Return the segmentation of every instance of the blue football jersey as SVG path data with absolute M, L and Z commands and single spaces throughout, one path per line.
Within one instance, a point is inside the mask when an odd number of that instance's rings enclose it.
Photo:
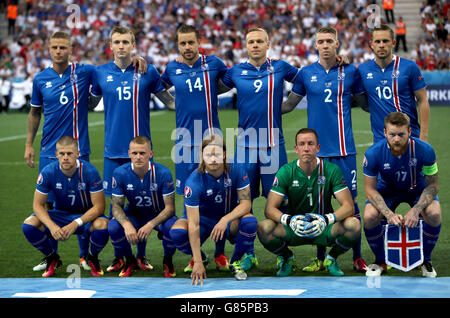
M 93 206 L 91 200 L 90 193 L 94 193 L 103 191 L 102 181 L 96 167 L 85 161 L 77 160 L 77 169 L 73 176 L 69 178 L 61 172 L 59 161 L 55 161 L 45 166 L 39 175 L 37 181 L 36 190 L 41 193 L 48 195 L 51 191 L 54 195 L 54 209 L 76 214 L 83 214 Z
M 261 67 L 257 68 L 248 62 L 243 63 L 236 65 L 229 69 L 222 79 L 223 84 L 230 88 L 236 87 L 237 93 L 237 106 L 239 113 L 238 132 L 237 144 L 241 146 L 254 147 L 273 147 L 277 145 L 284 145 L 284 139 L 282 130 L 281 109 L 283 98 L 284 81 L 293 82 L 299 70 L 282 60 L 272 60 L 268 59 Z
M 175 90 L 176 120 L 176 138 L 175 142 L 180 145 L 193 146 L 201 145 L 204 136 L 213 134 L 220 130 L 220 125 L 218 115 L 218 89 L 217 87 L 218 79 L 222 77 L 228 68 L 220 59 L 214 56 L 210 56 L 200 55 L 200 58 L 191 66 L 173 61 L 168 64 L 160 79 L 169 86 L 174 86 Z
M 113 62 L 97 67 L 93 81 L 92 88 L 92 94 L 96 96 L 103 96 L 105 120 L 105 134 L 104 157 L 111 158 L 128 158 L 128 153 L 129 143 L 135 136 L 145 136 L 151 139 L 150 130 L 150 108 L 151 94 L 157 94 L 165 89 L 161 83 L 160 76 L 154 66 L 148 64 L 148 69 L 146 73 L 142 74 L 138 71 L 137 67 L 129 66 L 124 70 L 121 69 Z
M 393 60 L 385 69 L 381 69 L 374 60 L 363 63 L 358 67 L 364 88 L 367 94 L 369 103 L 371 125 L 375 142 L 384 138 L 384 119 L 389 113 L 397 111 L 405 113 L 409 116 L 413 137 L 420 137 L 420 126 L 418 120 L 418 116 L 415 97 L 415 92 L 426 87 L 424 79 L 418 66 L 414 61 L 396 56 L 394 56 Z
M 56 147 L 56 143 L 62 136 L 71 136 L 79 141 L 80 156 L 91 154 L 90 148 L 88 130 L 88 105 L 89 91 L 95 66 L 91 65 L 83 65 L 75 63 L 71 63 L 61 76 L 51 67 L 47 68 L 35 76 L 33 83 L 32 94 L 30 103 L 32 107 L 42 107 L 44 116 L 43 133 L 41 142 L 40 155 L 47 157 L 55 157 Z
M 200 216 L 209 219 L 217 221 L 222 217 L 233 210 L 239 204 L 237 191 L 249 186 L 249 180 L 243 164 L 230 164 L 230 170 L 224 173 L 217 179 L 206 172 L 201 174 L 196 170 L 190 175 L 185 184 L 185 205 L 189 207 L 199 207 Z M 186 209 L 184 212 L 186 217 Z
M 318 134 L 321 147 L 318 156 L 322 157 L 343 156 L 356 154 L 356 150 L 353 135 L 351 115 L 351 95 L 364 93 L 360 77 L 356 67 L 352 65 L 341 66 L 337 65 L 327 71 L 318 61 L 301 69 L 294 83 L 292 90 L 293 93 L 301 96 L 307 96 L 307 117 L 308 127 L 314 129 Z
M 126 213 L 131 213 L 134 217 L 153 218 L 157 216 L 165 207 L 163 196 L 174 193 L 174 185 L 172 176 L 170 170 L 166 167 L 158 163 L 153 162 L 149 162 L 149 170 L 142 181 L 134 172 L 132 163 L 130 162 L 115 169 L 113 174 L 112 185 L 112 196 L 125 196 L 129 202 L 126 209 Z
M 400 156 L 394 156 L 390 150 L 386 139 L 379 141 L 370 147 L 366 152 L 363 161 L 363 174 L 370 177 L 378 177 L 377 184 L 377 188 L 386 188 L 394 193 L 406 192 L 416 188 L 421 189 L 426 188 L 426 182 L 424 177 L 423 168 L 433 166 L 436 162 L 436 156 L 434 150 L 428 143 L 424 142 L 417 138 L 411 137 L 409 141 L 407 152 Z

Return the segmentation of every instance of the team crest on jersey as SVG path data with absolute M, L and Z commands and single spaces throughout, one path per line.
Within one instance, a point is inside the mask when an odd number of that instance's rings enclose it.
M 338 73 L 337 78 L 339 80 L 344 80 L 345 78 L 345 74 L 343 71 L 342 73 Z
M 201 67 L 202 71 L 207 71 L 209 68 L 208 64 L 206 63 L 202 64 Z
M 191 197 L 192 193 L 192 191 L 190 187 L 186 186 L 184 192 L 186 198 L 187 198 Z
M 158 185 L 155 183 L 151 183 L 150 186 L 150 191 L 157 191 Z
M 273 186 L 276 186 L 274 187 L 278 186 L 278 181 L 277 177 L 275 177 L 273 182 Z
M 134 73 L 133 77 L 133 81 L 139 81 L 141 78 L 141 74 L 139 73 Z
M 271 65 L 270 64 L 267 68 L 267 72 L 270 74 L 274 73 L 274 67 Z
M 319 176 L 318 179 L 318 184 L 325 184 L 326 180 L 327 179 L 323 176 Z
M 417 159 L 415 158 L 410 158 L 409 162 L 409 166 L 411 167 L 415 167 L 417 164 Z
M 37 184 L 40 185 L 43 183 L 43 177 L 41 173 L 40 173 L 37 180 Z
M 232 182 L 230 178 L 226 178 L 225 180 L 224 178 L 224 186 L 226 187 L 230 187 L 232 184 Z
M 76 83 L 78 78 L 77 74 L 71 74 L 70 77 L 70 81 L 73 85 L 74 84 Z
M 399 70 L 394 71 L 396 72 L 392 72 L 392 78 L 398 78 L 400 73 Z
M 78 183 L 78 190 L 84 191 L 86 188 L 86 184 L 82 182 L 83 183 Z

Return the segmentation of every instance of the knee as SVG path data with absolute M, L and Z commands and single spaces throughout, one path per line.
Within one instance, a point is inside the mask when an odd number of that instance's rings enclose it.
M 275 223 L 275 222 L 269 219 L 265 219 L 257 224 L 257 231 L 258 237 L 261 242 L 265 242 L 267 241 L 269 236 L 272 232 L 276 224 Z
M 108 232 L 111 236 L 113 236 L 120 231 L 124 230 L 123 229 L 120 223 L 114 219 L 112 219 L 108 222 L 107 226 Z
M 109 223 L 107 219 L 102 217 L 94 220 L 91 227 L 91 231 L 96 230 L 103 230 L 108 229 L 108 223 Z
M 425 222 L 432 226 L 437 226 L 442 223 L 441 222 L 441 212 L 440 205 L 438 201 L 433 201 L 431 205 L 426 208 L 423 214 L 423 219 L 424 217 Z
M 239 223 L 239 230 L 245 233 L 254 233 L 257 231 L 258 223 L 258 222 L 255 216 L 251 215 L 249 215 L 242 218 Z
M 353 236 L 356 236 L 360 234 L 361 232 L 361 224 L 359 220 L 357 218 L 353 217 L 348 217 L 350 218 L 345 219 L 344 223 L 343 223 L 345 231 Z
M 379 221 L 380 221 L 379 217 L 379 213 L 371 204 L 367 204 L 364 211 L 364 218 L 363 216 L 364 223 L 364 227 L 368 229 L 370 229 L 378 225 Z

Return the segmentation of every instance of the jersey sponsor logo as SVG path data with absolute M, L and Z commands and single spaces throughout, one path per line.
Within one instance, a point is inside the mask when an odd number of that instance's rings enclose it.
M 186 198 L 187 198 L 191 197 L 192 193 L 192 191 L 190 187 L 188 186 L 186 186 L 184 192 Z
M 368 73 L 367 72 L 366 79 L 373 79 L 373 73 Z
M 317 82 L 317 76 L 313 75 L 312 77 L 311 75 L 311 82 Z
M 51 81 L 47 81 L 49 82 L 46 82 L 45 86 L 46 85 L 45 87 L 47 88 L 51 88 L 52 86 L 52 85 Z
M 242 70 L 241 75 L 241 76 L 245 76 L 248 75 L 248 70 Z
M 133 191 L 134 189 L 134 188 L 133 184 L 127 184 L 127 190 L 129 191 Z
M 299 187 L 299 181 L 297 180 L 293 180 L 292 183 L 292 187 Z
M 62 187 L 62 184 L 58 182 L 57 182 L 55 186 L 56 189 L 60 189 L 61 191 Z
M 384 163 L 383 168 L 385 170 L 391 169 L 390 164 L 388 163 Z
M 176 69 L 175 75 L 176 74 L 177 75 L 182 74 L 182 70 L 180 69 Z
M 112 82 L 113 80 L 113 76 L 112 75 L 108 75 L 106 79 L 107 82 Z

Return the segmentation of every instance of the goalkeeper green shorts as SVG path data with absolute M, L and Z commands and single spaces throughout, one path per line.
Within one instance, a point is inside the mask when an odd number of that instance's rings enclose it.
M 307 238 L 301 237 L 295 234 L 292 229 L 288 226 L 284 226 L 286 232 L 286 236 L 284 240 L 289 246 L 310 245 L 317 245 L 330 246 L 334 244 L 335 240 L 331 233 L 331 231 L 333 224 L 327 226 L 324 230 L 319 236 L 312 238 Z

